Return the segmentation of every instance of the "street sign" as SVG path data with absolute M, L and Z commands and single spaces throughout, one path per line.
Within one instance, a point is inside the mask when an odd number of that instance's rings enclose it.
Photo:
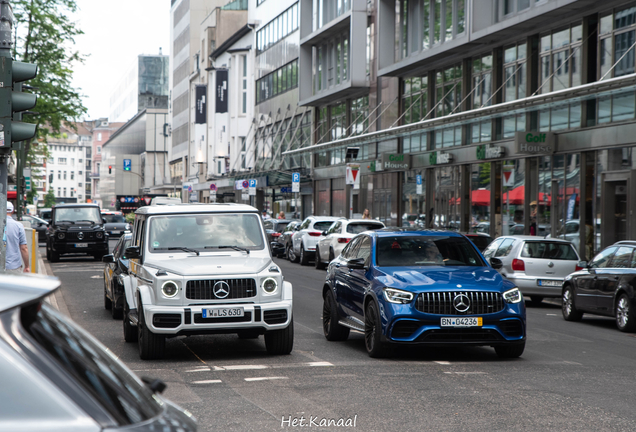
M 213 183 L 211 183 L 210 186 L 210 191 L 217 191 L 217 186 Z
M 247 191 L 245 190 L 243 190 L 241 195 L 241 199 L 244 201 L 249 201 L 249 194 L 245 192 Z
M 292 193 L 296 193 L 300 192 L 300 173 L 294 172 L 296 173 L 292 173 Z
M 356 189 L 359 188 L 360 180 L 360 174 L 359 176 L 360 168 L 360 163 L 348 163 L 346 167 L 346 185 L 352 185 L 357 186 Z
M 37 205 L 38 199 L 38 195 L 34 195 L 33 198 L 33 202 L 36 206 Z
M 416 175 L 416 194 L 418 195 L 422 195 L 423 191 L 422 180 L 422 175 Z
M 515 181 L 515 176 L 514 167 L 509 165 L 509 166 L 504 165 L 503 170 L 503 186 L 506 187 L 514 187 Z
M 249 182 L 249 196 L 256 196 L 256 188 L 257 180 L 255 179 L 250 179 Z
M 126 171 L 131 171 L 131 159 L 123 159 L 123 170 Z
M 293 187 L 281 187 L 280 192 L 281 193 L 283 194 L 288 193 L 293 193 Z

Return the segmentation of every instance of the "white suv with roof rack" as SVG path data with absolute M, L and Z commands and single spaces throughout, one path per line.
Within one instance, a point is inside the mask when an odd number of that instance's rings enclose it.
M 260 215 L 255 207 L 238 204 L 181 204 L 177 205 L 143 207 L 136 211 L 132 245 L 124 253 L 130 260 L 131 278 L 125 282 L 126 300 L 124 306 L 124 336 L 127 343 L 137 340 L 141 359 L 161 358 L 164 353 L 166 337 L 203 334 L 236 333 L 242 338 L 257 338 L 263 334 L 268 354 L 289 354 L 293 346 L 292 285 L 284 280 L 280 267 L 273 263 Z

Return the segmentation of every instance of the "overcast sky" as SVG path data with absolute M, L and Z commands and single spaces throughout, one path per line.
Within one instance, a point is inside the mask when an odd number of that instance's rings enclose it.
M 75 21 L 85 34 L 77 38 L 75 48 L 81 53 L 90 55 L 84 64 L 74 66 L 74 87 L 81 89 L 80 93 L 84 95 L 84 104 L 88 110 L 86 120 L 109 116 L 109 101 L 113 88 L 131 66 L 139 54 L 158 54 L 161 47 L 164 55 L 170 54 L 169 29 L 170 0 L 111 0 L 107 1 L 85 0 L 77 0 L 79 10 Z

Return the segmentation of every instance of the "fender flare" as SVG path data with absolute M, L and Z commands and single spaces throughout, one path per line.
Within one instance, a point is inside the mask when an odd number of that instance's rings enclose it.
M 130 275 L 128 275 L 124 277 L 123 276 L 125 300 L 128 304 L 129 310 L 136 309 L 137 307 L 137 300 L 135 296 L 134 284 L 133 279 Z
M 147 285 L 142 285 L 137 287 L 136 291 L 138 298 L 141 302 L 142 305 L 150 305 L 154 304 L 153 297 L 153 293 L 152 288 Z M 136 304 L 139 306 L 139 303 Z
M 283 285 L 283 300 L 293 300 L 293 288 L 291 283 L 284 280 Z

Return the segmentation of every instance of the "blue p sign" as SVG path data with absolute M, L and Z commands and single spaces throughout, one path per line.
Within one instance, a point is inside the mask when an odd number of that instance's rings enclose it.
M 422 183 L 422 176 L 420 175 L 416 175 L 416 183 L 417 185 L 421 185 Z
M 131 159 L 124 159 L 123 162 L 123 167 L 124 171 L 131 171 Z
M 300 181 L 300 173 L 292 173 L 292 183 L 299 183 Z
M 249 187 L 251 188 L 255 188 L 256 186 L 256 179 L 250 179 L 249 182 Z

